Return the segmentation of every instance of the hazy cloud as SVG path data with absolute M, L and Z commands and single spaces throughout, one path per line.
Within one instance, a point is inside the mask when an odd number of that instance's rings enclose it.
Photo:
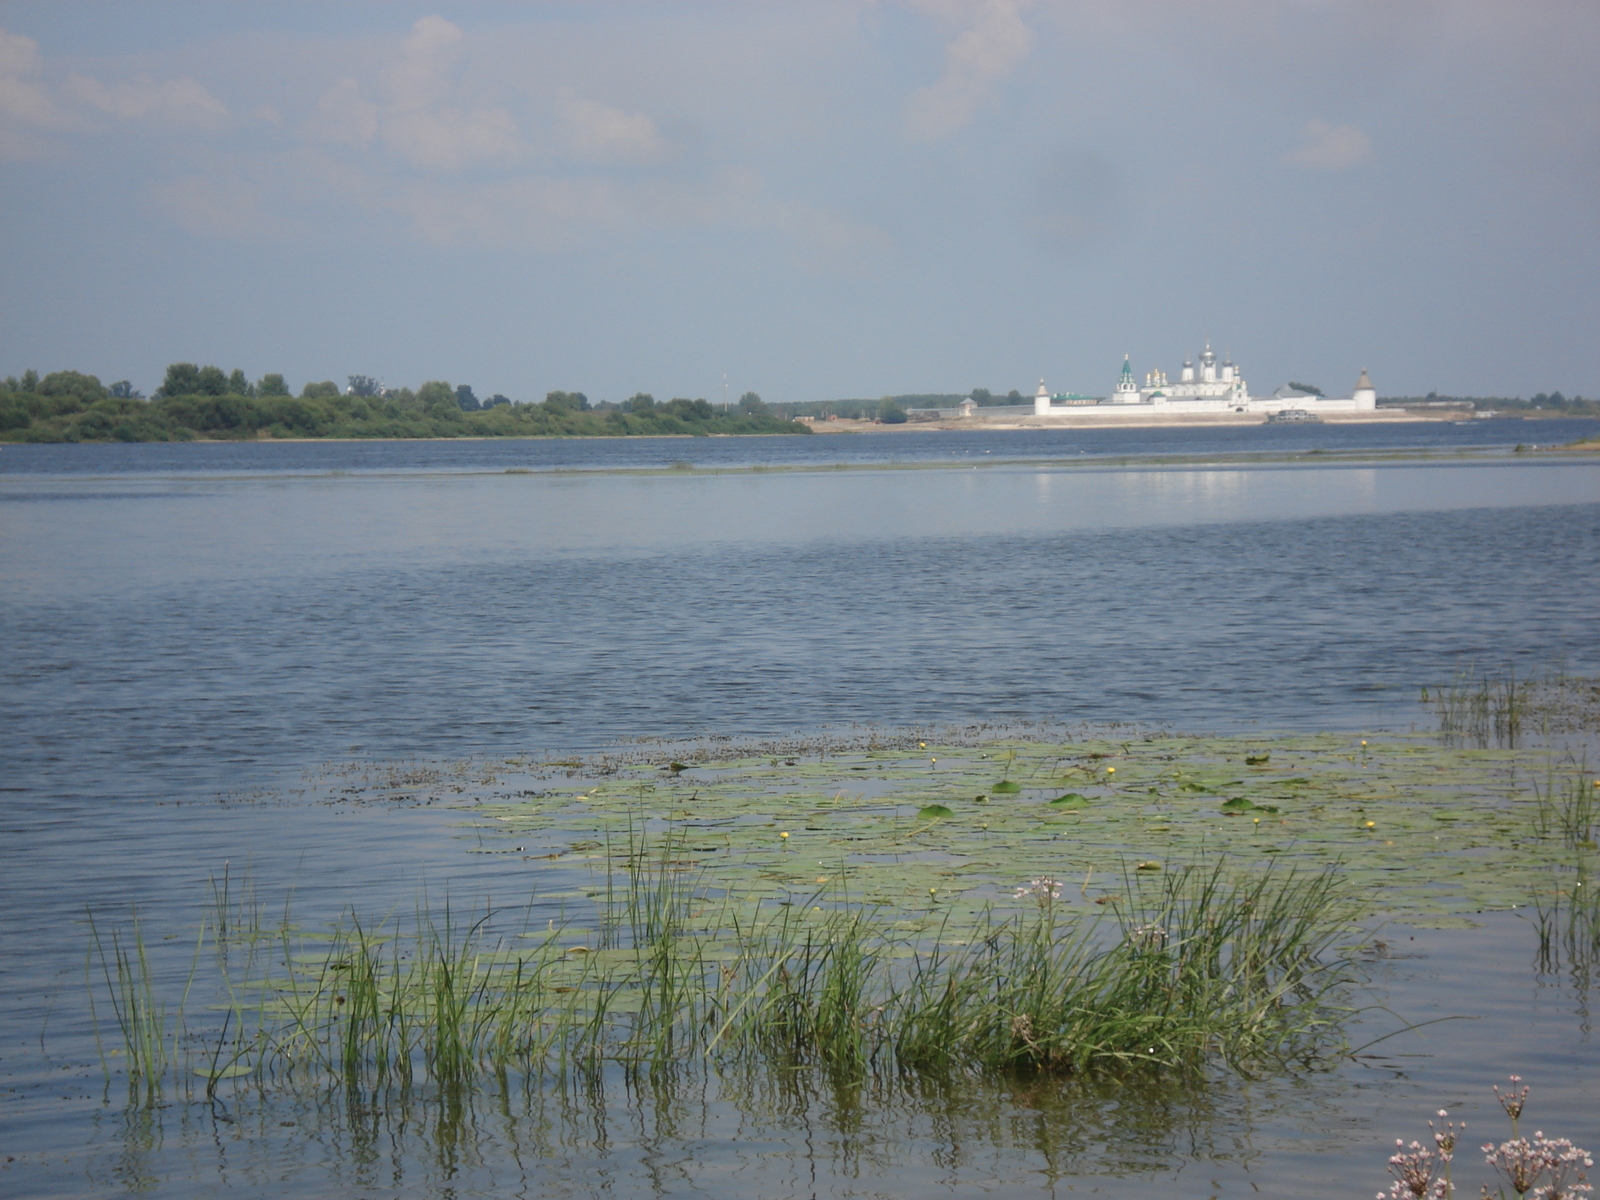
M 450 102 L 454 90 L 452 78 L 456 44 L 464 37 L 460 29 L 439 16 L 420 18 L 403 44 L 400 59 L 388 74 L 389 102 L 380 116 L 379 131 L 384 141 L 416 166 L 454 172 L 474 163 L 514 160 L 526 150 L 513 117 L 502 107 L 468 107 Z
M 0 156 L 9 158 L 30 156 L 42 149 L 43 143 L 37 136 L 37 132 L 61 127 L 68 122 L 44 88 L 32 79 L 40 69 L 40 58 L 36 40 L 0 29 Z
M 259 189 L 241 181 L 194 175 L 151 186 L 151 193 L 182 227 L 193 233 L 209 236 L 249 240 L 282 235 L 293 230 L 293 224 L 270 213 L 264 207 Z
M 1356 127 L 1347 124 L 1335 126 L 1320 120 L 1312 120 L 1303 127 L 1301 146 L 1281 156 L 1284 162 L 1309 169 L 1333 171 L 1346 169 L 1366 159 L 1370 153 L 1370 142 L 1366 134 Z
M 657 161 L 666 156 L 669 146 L 650 117 L 641 113 L 632 113 L 591 100 L 569 96 L 562 99 L 559 106 L 567 144 L 578 157 L 594 161 L 645 163 Z
M 379 105 L 364 99 L 358 82 L 352 78 L 343 78 L 319 98 L 316 108 L 306 126 L 307 135 L 317 140 L 338 144 L 357 146 L 369 144 L 378 133 Z
M 925 0 L 916 6 L 946 12 L 956 9 L 966 15 L 966 27 L 946 48 L 944 73 L 934 85 L 915 91 L 906 104 L 906 126 L 913 138 L 932 141 L 956 132 L 970 124 L 979 109 L 990 100 L 995 85 L 1028 56 L 1034 36 L 1019 14 L 1025 0 L 980 0 L 966 4 L 933 3 Z
M 893 243 L 887 234 L 825 207 L 768 196 L 756 172 L 733 167 L 697 178 L 530 177 L 478 183 L 442 178 L 415 180 L 399 187 L 329 161 L 320 174 L 326 185 L 349 202 L 373 212 L 389 212 L 403 217 L 418 240 L 437 246 L 491 247 L 549 253 L 577 252 L 649 236 L 662 230 L 752 230 L 776 233 L 791 245 L 798 265 L 812 274 L 859 275 L 870 272 Z
M 144 75 L 132 82 L 109 86 L 92 78 L 72 73 L 66 81 L 66 91 L 80 102 L 121 120 L 147 120 L 178 127 L 218 127 L 228 119 L 228 109 L 195 80 L 188 78 L 159 81 Z
M 1044 242 L 1059 250 L 1078 251 L 1106 243 L 1127 215 L 1129 202 L 1122 174 L 1114 162 L 1098 153 L 1086 149 L 1062 152 L 1045 162 L 1036 179 L 1032 223 Z

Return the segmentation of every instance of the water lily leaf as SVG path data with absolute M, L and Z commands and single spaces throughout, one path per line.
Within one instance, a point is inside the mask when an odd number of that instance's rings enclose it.
M 1238 814 L 1257 810 L 1257 806 L 1251 801 L 1244 797 L 1234 797 L 1224 802 L 1221 806 L 1221 811 L 1230 814 Z
M 1177 790 L 1190 793 L 1212 793 L 1213 789 L 1191 781 L 1181 784 Z
M 1018 794 L 1021 790 L 1020 785 L 1015 782 L 1008 780 L 1002 780 L 991 789 L 994 794 Z
M 1086 807 L 1091 803 L 1088 798 L 1078 793 L 1068 793 L 1048 801 L 1049 806 L 1064 809 L 1074 809 Z
M 948 818 L 954 816 L 954 810 L 942 804 L 930 804 L 920 809 L 917 815 L 921 819 L 931 820 Z
M 1246 755 L 1244 762 L 1248 765 L 1266 765 L 1270 760 L 1270 752 L 1263 752 L 1255 755 Z

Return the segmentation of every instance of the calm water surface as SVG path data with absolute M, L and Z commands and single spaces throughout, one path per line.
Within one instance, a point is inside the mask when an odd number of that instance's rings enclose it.
M 21 1195 L 864 1195 L 1371 1196 L 1389 1143 L 1447 1103 L 1489 1136 L 1486 1083 L 1515 1071 L 1536 1082 L 1545 1129 L 1600 1143 L 1600 1063 L 1589 1035 L 1588 988 L 1530 974 L 1531 939 L 1517 914 L 1486 916 L 1484 930 L 1397 934 L 1403 957 L 1374 966 L 1374 988 L 1408 1016 L 1473 1015 L 1381 1049 L 1392 1057 L 1301 1082 L 1229 1083 L 1187 1099 L 975 1086 L 956 1095 L 878 1095 L 859 1110 L 816 1082 L 702 1081 L 640 1092 L 618 1078 L 588 1097 L 534 1096 L 456 1121 L 325 1109 L 223 1114 L 177 1104 L 150 1117 L 104 1104 L 83 1004 L 84 908 L 142 913 L 151 930 L 192 932 L 207 876 L 231 860 L 308 920 L 411 902 L 418 891 L 507 895 L 520 885 L 501 860 L 469 854 L 450 813 L 311 806 L 296 800 L 306 772 L 328 762 L 594 750 L 634 736 L 785 733 L 867 722 L 902 726 L 980 720 L 1125 720 L 1195 729 L 1406 728 L 1421 720 L 1416 689 L 1471 663 L 1599 671 L 1600 464 L 1487 455 L 1469 462 L 1100 466 L 1064 464 L 1064 446 L 915 434 L 879 439 L 697 439 L 660 443 L 457 443 L 203 447 L 6 447 L 0 454 L 3 806 L 0 852 L 0 1156 L 0 1192 Z M 1234 452 L 1230 430 L 1076 433 L 1087 455 Z M 995 468 L 831 470 L 800 457 L 844 444 L 913 464 L 987 448 L 1018 462 Z M 759 467 L 767 454 L 795 472 L 627 474 L 672 461 Z M 1281 430 L 1288 450 L 1368 427 Z M 1474 427 L 1399 426 L 1405 436 L 1485 436 Z

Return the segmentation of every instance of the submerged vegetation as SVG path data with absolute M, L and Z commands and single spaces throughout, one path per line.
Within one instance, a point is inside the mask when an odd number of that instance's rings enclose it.
M 1542 742 L 1561 734 L 1600 732 L 1600 681 L 1554 671 L 1519 678 L 1513 667 L 1494 673 L 1477 668 L 1463 671 L 1447 685 L 1422 689 L 1421 700 L 1434 713 L 1446 745 L 1506 748 L 1516 748 L 1531 738 Z

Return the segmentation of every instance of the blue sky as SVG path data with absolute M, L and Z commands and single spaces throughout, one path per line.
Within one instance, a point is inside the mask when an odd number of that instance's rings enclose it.
M 559 387 L 617 400 L 636 391 L 715 398 L 752 389 L 773 401 L 1034 387 L 1105 393 L 1125 355 L 1171 371 L 1207 337 L 1237 358 L 1256 392 L 1295 378 L 1344 395 L 1365 366 L 1383 394 L 1600 394 L 1600 7 L 1587 2 L 1436 0 L 895 0 L 787 3 L 52 3 L 0 3 L 0 373 L 76 368 L 152 390 L 168 361 L 189 360 L 303 381 L 367 373 L 399 386 L 438 377 L 527 400 Z

